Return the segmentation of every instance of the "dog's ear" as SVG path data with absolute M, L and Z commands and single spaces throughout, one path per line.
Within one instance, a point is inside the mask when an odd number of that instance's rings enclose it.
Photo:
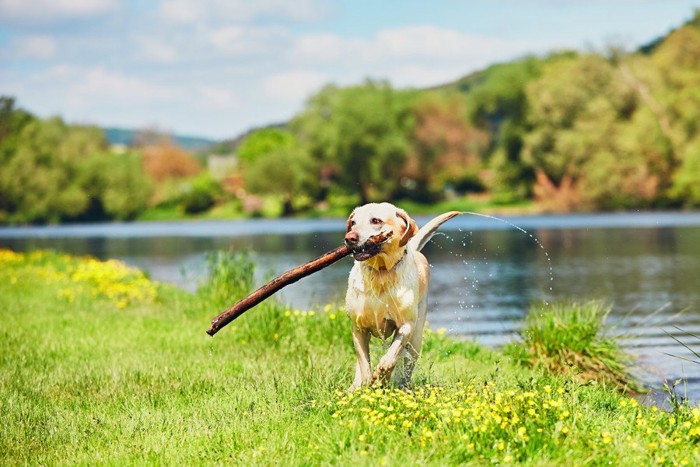
M 347 220 L 346 229 L 346 233 L 350 232 L 351 229 L 353 225 L 353 219 L 355 214 L 355 210 L 353 210 L 349 216 Z
M 399 243 L 401 247 L 405 246 L 412 237 L 418 232 L 418 228 L 415 221 L 409 217 L 407 213 L 403 209 L 398 209 L 395 215 L 405 222 L 406 226 Z

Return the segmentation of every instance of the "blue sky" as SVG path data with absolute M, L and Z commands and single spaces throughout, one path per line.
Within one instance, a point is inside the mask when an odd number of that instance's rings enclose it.
M 152 127 L 183 134 L 222 138 L 232 137 L 254 126 L 286 120 L 302 108 L 305 99 L 325 83 L 352 84 L 369 77 L 387 79 L 398 87 L 426 87 L 447 82 L 488 65 L 516 58 L 528 53 L 539 54 L 558 49 L 599 50 L 612 43 L 631 50 L 669 31 L 691 17 L 700 1 L 670 0 L 498 0 L 486 1 L 452 0 L 419 1 L 263 0 L 0 0 L 0 93 L 15 96 L 20 106 L 41 116 L 60 115 L 72 122 L 137 128 Z

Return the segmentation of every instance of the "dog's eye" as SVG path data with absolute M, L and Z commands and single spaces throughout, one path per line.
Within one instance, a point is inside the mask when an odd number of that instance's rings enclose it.
M 355 226 L 356 224 L 356 223 L 354 220 L 350 222 L 351 227 L 352 226 Z
M 382 223 L 382 221 L 380 219 L 376 218 L 372 218 L 370 221 L 371 224 L 374 225 L 378 225 Z

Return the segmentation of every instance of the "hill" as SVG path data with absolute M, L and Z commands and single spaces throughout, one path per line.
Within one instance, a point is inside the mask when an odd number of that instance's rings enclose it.
M 206 151 L 211 147 L 219 143 L 219 141 L 207 138 L 174 134 L 169 136 L 171 136 L 175 145 L 187 151 L 196 152 Z M 102 128 L 110 145 L 132 145 L 136 136 L 140 130 L 117 128 Z

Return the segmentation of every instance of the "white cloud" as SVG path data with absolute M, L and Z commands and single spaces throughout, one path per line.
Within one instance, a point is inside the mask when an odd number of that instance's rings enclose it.
M 28 35 L 26 36 L 17 36 L 12 41 L 12 49 L 16 58 L 23 58 L 43 60 L 49 59 L 55 56 L 58 47 L 56 41 L 52 37 L 45 35 Z
M 275 50 L 283 46 L 284 42 L 288 40 L 288 35 L 282 28 L 268 27 L 226 26 L 218 28 L 212 28 L 206 31 L 201 31 L 200 36 L 204 37 L 208 45 L 212 46 L 216 52 L 231 55 L 274 53 Z
M 84 18 L 107 13 L 119 9 L 118 0 L 0 0 L 0 17 L 2 22 L 14 21 L 25 22 L 50 22 L 73 18 Z
M 163 64 L 169 64 L 177 62 L 179 58 L 178 50 L 174 46 L 163 41 L 157 37 L 149 37 L 143 36 L 136 39 L 138 49 L 138 54 L 144 59 Z
M 238 105 L 238 101 L 233 93 L 230 89 L 222 87 L 209 85 L 205 86 L 199 86 L 196 90 L 197 96 L 195 99 L 199 106 L 207 108 L 207 107 L 223 109 L 230 109 L 234 108 Z
M 380 30 L 373 37 L 366 39 L 340 37 L 332 34 L 320 34 L 301 36 L 294 45 L 290 54 L 293 60 L 313 67 L 334 67 L 345 77 L 355 75 L 359 69 L 367 76 L 389 79 L 393 84 L 401 86 L 421 86 L 437 84 L 452 79 L 495 61 L 512 59 L 529 51 L 538 51 L 537 44 L 520 41 L 512 41 L 460 32 L 455 30 L 430 26 L 408 26 Z
M 119 105 L 130 102 L 137 102 L 141 104 L 145 102 L 159 102 L 176 98 L 179 94 L 176 88 L 148 82 L 142 79 L 119 72 L 111 71 L 101 67 L 91 68 L 78 67 L 67 65 L 57 65 L 36 76 L 30 84 L 34 86 L 50 83 L 51 88 L 59 92 L 63 99 L 70 103 L 83 107 L 87 105 L 101 105 L 108 107 L 110 102 L 119 102 Z
M 254 1 L 240 0 L 165 0 L 160 3 L 159 10 L 163 18 L 167 21 L 179 24 L 199 24 L 205 22 L 211 24 L 238 24 L 247 23 L 256 18 L 268 18 L 285 19 L 295 21 L 309 21 L 321 18 L 328 10 L 320 0 L 299 0 L 292 2 L 285 0 L 260 0 Z
M 285 102 L 299 102 L 309 97 L 323 85 L 329 81 L 328 75 L 319 72 L 304 70 L 292 70 L 268 76 L 263 82 L 263 86 L 265 94 L 268 98 Z

